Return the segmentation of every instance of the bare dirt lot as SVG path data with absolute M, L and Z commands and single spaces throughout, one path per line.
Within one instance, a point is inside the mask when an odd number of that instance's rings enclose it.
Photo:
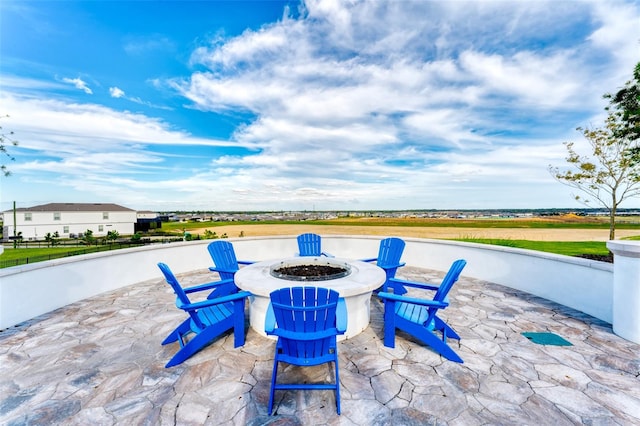
M 409 237 L 443 239 L 476 238 L 545 241 L 608 241 L 608 229 L 560 229 L 494 228 L 430 227 L 374 226 L 310 225 L 302 225 L 247 224 L 243 225 L 230 225 L 207 228 L 218 235 L 226 234 L 230 238 L 239 237 L 242 231 L 244 237 L 257 236 L 288 235 L 296 235 L 307 232 L 311 232 L 323 235 L 369 235 Z M 616 230 L 616 238 L 621 238 L 640 235 L 638 230 Z M 203 234 L 206 228 L 186 230 L 193 234 Z

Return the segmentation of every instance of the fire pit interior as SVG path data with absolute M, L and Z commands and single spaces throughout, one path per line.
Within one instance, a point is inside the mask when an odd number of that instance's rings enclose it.
M 283 262 L 271 268 L 271 275 L 277 278 L 294 281 L 322 281 L 336 279 L 344 277 L 350 274 L 351 270 L 348 264 L 313 263 L 295 264 L 288 264 Z

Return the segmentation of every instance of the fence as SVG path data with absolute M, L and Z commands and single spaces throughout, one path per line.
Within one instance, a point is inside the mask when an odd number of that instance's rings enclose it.
M 87 246 L 83 249 L 77 249 L 72 251 L 35 255 L 31 255 L 14 259 L 0 260 L 0 269 L 5 268 L 39 262 L 68 257 L 119 249 L 142 246 L 150 244 L 165 243 L 182 241 L 182 238 L 165 238 L 161 240 L 155 240 L 143 239 L 137 242 L 130 241 L 128 242 L 116 242 L 109 244 L 91 246 Z M 24 248 L 39 248 L 48 247 L 47 242 L 36 241 L 22 242 L 16 250 L 20 250 Z M 84 245 L 78 242 L 74 244 L 59 244 L 55 247 L 80 247 Z

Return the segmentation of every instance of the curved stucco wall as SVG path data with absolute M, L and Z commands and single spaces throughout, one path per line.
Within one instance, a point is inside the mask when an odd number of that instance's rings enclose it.
M 206 268 L 212 264 L 206 248 L 210 240 L 149 246 L 78 256 L 0 270 L 0 329 L 5 329 L 37 316 L 97 294 L 151 279 L 162 279 L 156 264 L 161 261 L 167 263 L 176 274 Z M 612 319 L 613 266 L 606 263 L 513 248 L 438 240 L 403 238 L 407 243 L 402 259 L 407 265 L 445 271 L 455 259 L 465 258 L 468 262 L 464 275 L 522 290 L 584 312 L 609 323 Z M 295 236 L 228 239 L 233 243 L 238 259 L 258 261 L 292 256 L 298 250 Z M 323 250 L 340 257 L 357 258 L 376 257 L 381 236 L 323 236 Z

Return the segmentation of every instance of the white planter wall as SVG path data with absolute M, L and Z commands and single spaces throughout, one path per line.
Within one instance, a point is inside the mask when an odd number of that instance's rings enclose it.
M 158 245 L 85 255 L 14 267 L 0 270 L 0 329 L 5 329 L 37 316 L 97 294 L 152 279 L 162 279 L 156 263 L 166 262 L 176 274 L 207 268 L 212 265 L 206 247 L 212 240 L 198 241 Z M 613 277 L 613 265 L 606 263 L 513 248 L 437 240 L 403 238 L 407 243 L 402 260 L 408 265 L 446 271 L 455 259 L 464 258 L 469 262 L 462 275 L 472 277 L 518 289 L 559 303 L 586 313 L 607 322 L 612 323 Z M 292 256 L 298 251 L 295 236 L 228 239 L 233 243 L 238 259 L 258 261 Z M 358 259 L 376 256 L 381 236 L 323 236 L 323 250 L 338 256 Z

